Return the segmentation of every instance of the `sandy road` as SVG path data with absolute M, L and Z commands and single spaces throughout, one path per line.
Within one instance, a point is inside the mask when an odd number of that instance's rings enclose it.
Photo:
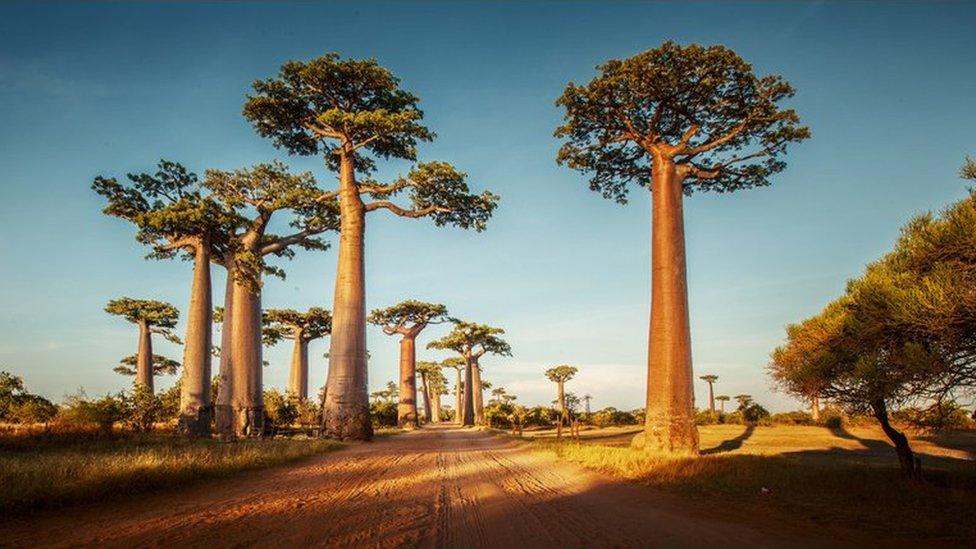
M 0 546 L 93 546 L 268 547 L 327 546 L 350 547 L 697 547 L 765 547 L 822 546 L 838 539 L 773 525 L 746 525 L 733 516 L 699 509 L 700 503 L 689 502 L 637 486 L 618 483 L 568 464 L 528 451 L 511 441 L 482 432 L 443 428 L 430 428 L 360 445 L 287 466 L 250 473 L 236 478 L 208 481 L 183 489 L 0 521 Z

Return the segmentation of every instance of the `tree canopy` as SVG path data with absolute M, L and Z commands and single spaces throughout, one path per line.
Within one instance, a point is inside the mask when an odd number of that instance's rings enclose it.
M 158 354 L 152 354 L 152 369 L 153 375 L 171 375 L 176 374 L 181 364 L 177 361 Z M 119 365 L 112 369 L 117 373 L 127 376 L 136 376 L 137 355 L 129 355 L 121 360 Z
M 325 337 L 331 333 L 332 323 L 332 317 L 330 311 L 324 308 L 314 307 L 305 312 L 300 312 L 293 309 L 267 309 L 262 313 L 263 327 L 263 339 L 266 344 L 273 345 L 284 339 L 293 339 L 298 338 L 306 342 Z
M 368 322 L 382 327 L 384 332 L 388 335 L 398 334 L 413 335 L 423 329 L 428 325 L 445 322 L 451 320 L 447 315 L 447 308 L 441 304 L 436 304 L 414 300 L 408 300 L 387 308 L 373 310 L 368 317 Z
M 125 318 L 129 322 L 137 324 L 146 323 L 152 332 L 162 335 L 167 339 L 176 343 L 180 343 L 180 339 L 172 331 L 179 319 L 179 310 L 174 306 L 163 301 L 136 299 L 126 297 L 110 300 L 105 309 L 107 313 Z
M 453 350 L 466 358 L 476 360 L 487 353 L 503 356 L 511 356 L 511 346 L 498 336 L 505 333 L 503 329 L 485 325 L 455 320 L 455 325 L 451 332 L 439 340 L 431 342 L 427 345 L 428 349 Z
M 572 379 L 578 371 L 576 367 L 568 365 L 559 365 L 546 370 L 545 374 L 548 379 L 556 383 L 564 383 Z
M 756 77 L 750 65 L 725 46 L 680 45 L 669 41 L 656 48 L 622 60 L 611 60 L 597 68 L 600 73 L 586 85 L 569 84 L 555 104 L 565 108 L 564 124 L 555 131 L 556 137 L 567 139 L 558 154 L 557 161 L 581 172 L 592 173 L 590 188 L 608 198 L 625 204 L 631 183 L 648 188 L 652 162 L 675 162 L 683 179 L 684 191 L 731 191 L 769 184 L 769 177 L 786 167 L 782 158 L 789 144 L 809 138 L 810 130 L 799 125 L 799 116 L 791 109 L 783 108 L 780 103 L 794 94 L 792 86 L 777 75 Z

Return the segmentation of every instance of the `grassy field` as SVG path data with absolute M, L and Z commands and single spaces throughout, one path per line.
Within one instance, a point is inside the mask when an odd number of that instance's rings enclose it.
M 922 454 L 925 482 L 904 482 L 899 476 L 895 455 L 879 429 L 786 426 L 756 427 L 721 425 L 700 428 L 703 457 L 682 459 L 651 455 L 626 447 L 637 428 L 613 428 L 584 431 L 579 442 L 564 439 L 557 444 L 552 431 L 525 432 L 535 450 L 563 458 L 615 477 L 726 504 L 742 505 L 789 520 L 801 518 L 825 525 L 839 525 L 909 538 L 952 543 L 976 539 L 976 438 L 976 433 L 970 432 L 915 438 L 912 445 Z
M 29 437 L 27 441 L 17 437 L 0 438 L 0 514 L 15 513 L 181 485 L 196 479 L 231 475 L 242 471 L 276 465 L 339 448 L 341 443 L 317 439 L 287 439 L 253 440 L 225 443 L 214 440 L 187 440 L 164 434 L 153 435 L 97 436 Z

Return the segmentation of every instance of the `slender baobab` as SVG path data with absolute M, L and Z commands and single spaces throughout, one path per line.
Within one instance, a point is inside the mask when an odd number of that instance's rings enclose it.
M 679 45 L 669 41 L 656 48 L 623 60 L 612 60 L 597 68 L 600 74 L 584 87 L 570 83 L 556 104 L 565 108 L 565 122 L 554 134 L 567 140 L 558 153 L 557 161 L 579 171 L 593 173 L 589 187 L 607 198 L 626 203 L 630 182 L 652 190 L 652 279 L 648 363 L 646 424 L 644 433 L 635 438 L 633 445 L 677 453 L 698 453 L 698 436 L 694 421 L 694 398 L 682 204 L 683 196 L 697 190 L 725 192 L 770 184 L 768 178 L 786 167 L 782 158 L 789 144 L 809 137 L 808 129 L 800 126 L 795 112 L 778 104 L 793 95 L 794 88 L 777 76 L 756 77 L 748 63 L 724 46 Z
M 557 384 L 557 399 L 560 409 L 560 421 L 566 424 L 569 416 L 566 404 L 565 389 L 565 383 L 573 378 L 579 370 L 577 368 L 569 365 L 559 365 L 546 370 L 545 375 L 551 381 Z
M 719 395 L 715 397 L 715 400 L 719 401 L 720 405 L 720 413 L 725 413 L 725 402 L 729 401 L 730 397 L 726 395 Z
M 400 382 L 397 420 L 399 428 L 414 429 L 419 427 L 417 414 L 416 365 L 416 352 L 415 345 L 417 336 L 429 325 L 448 321 L 447 310 L 444 305 L 411 300 L 407 300 L 389 308 L 373 310 L 367 320 L 371 323 L 380 326 L 386 335 L 401 335 L 399 364 Z
M 203 183 L 217 199 L 246 219 L 242 229 L 230 238 L 230 252 L 223 259 L 228 275 L 228 290 L 223 312 L 223 337 L 229 337 L 229 347 L 223 345 L 220 355 L 229 361 L 222 360 L 218 399 L 217 430 L 223 435 L 262 436 L 264 420 L 262 368 L 263 364 L 261 291 L 263 274 L 284 275 L 283 271 L 266 263 L 266 256 L 292 257 L 295 246 L 313 250 L 323 250 L 328 246 L 315 235 L 337 228 L 337 206 L 334 201 L 319 201 L 320 192 L 311 173 L 290 174 L 285 165 L 277 161 L 270 164 L 260 164 L 248 169 L 230 171 L 208 170 Z M 294 211 L 291 222 L 296 231 L 288 236 L 269 235 L 268 227 L 276 211 Z M 229 410 L 221 411 L 220 406 L 229 406 Z
M 243 112 L 259 133 L 294 154 L 311 155 L 324 154 L 328 167 L 339 172 L 339 188 L 322 195 L 323 199 L 338 198 L 341 210 L 341 228 L 333 310 L 334 325 L 330 348 L 326 398 L 323 408 L 323 435 L 337 438 L 370 439 L 372 435 L 367 389 L 364 239 L 367 212 L 384 209 L 400 217 L 415 218 L 430 217 L 437 226 L 448 224 L 482 231 L 496 206 L 498 197 L 488 192 L 472 195 L 466 182 L 466 175 L 445 162 L 420 163 L 404 177 L 385 184 L 363 177 L 374 170 L 377 159 L 415 159 L 417 142 L 433 140 L 434 134 L 421 124 L 423 113 L 418 109 L 419 98 L 400 88 L 399 80 L 374 60 L 341 59 L 337 54 L 328 54 L 307 62 L 291 61 L 282 65 L 278 77 L 254 82 L 255 95 L 248 97 Z M 406 190 L 409 206 L 400 205 L 390 199 Z
M 308 346 L 311 341 L 328 336 L 331 330 L 331 314 L 327 309 L 314 307 L 305 312 L 301 312 L 291 309 L 266 309 L 263 314 L 263 342 L 272 346 L 284 339 L 293 339 L 293 350 L 287 392 L 304 402 L 308 397 Z
M 709 408 L 710 412 L 715 413 L 715 401 L 714 397 L 713 384 L 719 379 L 717 375 L 707 374 L 709 375 L 704 375 L 699 378 L 707 383 L 709 388 Z
M 154 355 L 152 347 L 152 334 L 156 333 L 162 335 L 167 339 L 176 343 L 182 343 L 172 332 L 179 317 L 179 311 L 171 304 L 159 301 L 134 299 L 125 297 L 109 301 L 105 309 L 109 314 L 120 316 L 139 327 L 139 337 L 135 363 L 135 384 L 143 386 L 152 393 L 154 386 L 153 380 L 154 374 Z
M 479 366 L 479 360 L 486 352 L 502 356 L 511 356 L 511 349 L 508 343 L 497 336 L 505 333 L 503 329 L 484 325 L 455 320 L 455 326 L 451 333 L 436 341 L 429 343 L 427 348 L 434 349 L 452 350 L 458 353 L 465 361 L 463 412 L 461 413 L 462 425 L 472 425 L 483 420 L 483 410 L 478 410 L 475 405 L 476 394 L 480 394 L 482 387 Z
M 423 361 L 417 363 L 416 370 L 422 381 L 422 391 L 424 395 L 424 411 L 428 422 L 435 423 L 440 423 L 440 396 L 446 393 L 447 380 L 442 370 L 442 364 L 435 362 Z
M 588 394 L 585 394 L 582 398 L 585 404 L 585 412 L 586 412 L 588 419 L 591 413 L 590 406 L 590 402 L 592 398 L 592 396 Z
M 173 375 L 179 370 L 180 366 L 179 362 L 158 354 L 152 354 L 152 370 L 153 376 L 166 375 Z M 121 360 L 118 366 L 113 369 L 116 373 L 131 377 L 136 376 L 136 370 L 139 360 L 138 355 L 129 355 Z
M 123 184 L 112 178 L 97 177 L 91 188 L 109 201 L 103 213 L 131 221 L 138 228 L 137 240 L 152 247 L 151 258 L 171 258 L 179 255 L 194 262 L 187 317 L 181 385 L 179 431 L 192 436 L 204 436 L 210 433 L 212 414 L 211 389 L 212 309 L 211 260 L 227 252 L 228 237 L 243 220 L 204 191 L 198 183 L 197 176 L 178 163 L 160 160 L 156 174 L 127 174 L 129 184 Z
M 454 424 L 463 425 L 464 406 L 463 387 L 462 373 L 465 369 L 466 361 L 460 357 L 450 357 L 441 362 L 442 368 L 450 368 L 454 370 L 456 374 L 455 387 L 455 405 Z

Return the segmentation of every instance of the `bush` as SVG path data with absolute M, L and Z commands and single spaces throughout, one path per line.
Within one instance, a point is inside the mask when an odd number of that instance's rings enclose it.
M 132 430 L 140 432 L 150 432 L 161 415 L 162 405 L 159 397 L 155 396 L 151 390 L 140 384 L 135 384 L 130 398 L 120 392 L 119 397 L 124 399 L 127 407 L 126 414 L 122 419 Z
M 108 394 L 97 400 L 89 400 L 83 390 L 78 393 L 67 397 L 64 405 L 58 417 L 69 424 L 82 425 L 94 425 L 104 432 L 111 432 L 115 424 L 126 420 L 130 414 L 130 403 L 125 394 L 121 392 L 115 395 Z
M 298 402 L 297 409 L 297 420 L 300 425 L 305 426 L 312 426 L 320 424 L 321 412 L 320 407 L 312 400 L 306 399 L 306 400 Z
M 632 413 L 624 411 L 618 410 L 612 407 L 608 407 L 592 413 L 592 421 L 595 426 L 600 427 L 631 425 L 640 423 Z
M 274 427 L 278 428 L 291 426 L 295 423 L 299 415 L 299 400 L 295 395 L 289 394 L 285 394 L 275 389 L 267 389 L 263 394 L 265 416 L 267 421 Z
M 558 418 L 558 413 L 550 408 L 542 406 L 537 406 L 528 410 L 525 417 L 525 422 L 524 426 L 539 426 L 548 427 L 552 426 L 554 421 Z
M 815 425 L 812 416 L 809 412 L 801 411 L 792 411 L 794 412 L 789 412 L 773 414 L 770 418 L 771 423 L 779 425 Z
M 397 402 L 390 400 L 374 400 L 370 406 L 371 417 L 374 428 L 387 427 L 396 427 L 398 418 L 397 407 Z
M 756 403 L 751 403 L 742 410 L 743 420 L 750 425 L 770 425 L 770 413 L 762 406 Z
M 40 423 L 46 423 L 55 417 L 58 412 L 58 407 L 46 399 L 38 395 L 25 395 L 15 400 L 6 407 L 5 419 L 12 422 L 25 424 Z
M 722 423 L 722 415 L 719 411 L 704 410 L 696 411 L 695 424 L 700 426 L 717 424 Z
M 512 425 L 512 416 L 514 409 L 513 404 L 505 403 L 493 402 L 485 408 L 485 418 L 487 423 L 490 427 L 505 428 L 510 428 Z
M 958 429 L 972 428 L 973 422 L 968 412 L 955 402 L 946 402 L 941 405 L 937 404 L 922 409 L 915 407 L 905 408 L 892 413 L 892 419 L 924 431 L 935 432 Z
M 180 378 L 173 386 L 158 395 L 160 407 L 157 421 L 166 422 L 170 421 L 175 422 L 179 419 L 182 378 Z

